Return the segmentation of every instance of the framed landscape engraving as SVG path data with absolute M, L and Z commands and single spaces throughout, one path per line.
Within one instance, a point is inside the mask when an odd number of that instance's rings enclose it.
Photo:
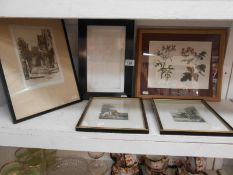
M 134 40 L 134 20 L 93 20 L 89 19 L 85 20 L 81 19 L 78 23 L 79 27 L 79 81 L 81 89 L 80 90 L 81 94 L 84 99 L 88 99 L 93 96 L 115 96 L 122 97 L 120 96 L 129 97 L 132 95 L 134 66 L 133 50 Z
M 160 134 L 195 135 L 200 135 L 229 136 L 233 136 L 233 128 L 217 113 L 203 100 L 171 99 L 152 99 L 152 104 L 160 129 Z
M 221 95 L 222 69 L 225 51 L 226 29 L 139 29 L 138 31 L 137 52 L 137 77 L 136 94 L 138 97 L 149 98 L 166 98 L 203 99 L 215 101 L 220 100 Z
M 127 133 L 149 133 L 147 121 L 142 100 L 139 98 L 129 98 L 107 97 L 92 97 L 89 101 L 76 127 L 76 131 L 99 132 L 106 132 Z
M 3 81 L 4 89 L 7 95 L 7 99 L 14 123 L 22 121 L 45 113 L 76 102 L 80 100 L 79 91 L 77 85 L 72 62 L 65 32 L 63 24 L 61 20 L 47 20 L 37 19 L 33 20 L 25 19 L 2 19 L 0 22 L 0 58 L 1 62 L 0 67 L 1 77 Z

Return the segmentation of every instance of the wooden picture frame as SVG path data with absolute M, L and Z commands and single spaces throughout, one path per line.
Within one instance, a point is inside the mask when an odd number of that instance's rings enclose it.
M 213 109 L 205 100 L 189 99 L 152 99 L 151 101 L 155 116 L 157 120 L 160 132 L 160 134 L 171 135 L 198 135 L 203 136 L 201 135 L 212 136 L 233 136 L 233 128 Z
M 144 108 L 143 101 L 139 98 L 131 98 L 109 97 L 92 97 L 86 106 L 84 111 L 81 116 L 76 127 L 76 131 L 95 132 L 102 132 L 125 133 L 132 133 L 145 134 L 149 133 L 148 125 Z
M 67 36 L 65 30 L 64 22 L 62 20 L 50 19 L 0 19 L 0 36 L 2 39 L 0 42 L 0 48 L 1 52 L 0 59 L 0 74 L 3 84 L 3 88 L 5 92 L 9 109 L 14 123 L 20 122 L 75 103 L 80 101 L 79 89 L 77 83 L 77 78 L 74 69 L 73 61 L 71 58 L 71 53 L 69 48 Z
M 134 59 L 133 55 L 134 45 L 134 20 L 112 20 L 82 19 L 78 20 L 79 32 L 78 31 L 79 38 L 79 79 L 81 96 L 85 99 L 88 99 L 93 96 L 104 96 L 127 97 L 131 97 L 133 92 L 134 70 Z
M 194 99 L 203 99 L 213 101 L 219 101 L 221 97 L 222 71 L 224 58 L 227 29 L 157 29 L 139 28 L 137 32 L 137 63 L 136 86 L 136 96 L 144 98 L 171 98 Z

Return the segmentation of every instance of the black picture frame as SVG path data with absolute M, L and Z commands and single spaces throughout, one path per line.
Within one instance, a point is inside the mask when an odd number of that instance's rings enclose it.
M 233 128 L 216 112 L 205 100 L 201 99 L 200 100 L 198 99 L 151 99 L 151 103 L 153 111 L 159 127 L 160 134 L 165 135 L 182 135 L 201 136 L 233 136 Z M 183 129 L 178 129 L 164 128 L 160 117 L 158 108 L 155 103 L 154 100 L 169 101 L 184 101 L 187 105 L 189 102 L 187 101 L 193 101 L 198 102 L 204 105 L 208 111 L 209 110 L 223 125 L 230 131 L 226 131 L 204 130 L 195 130 L 189 129 L 191 130 Z M 168 108 L 169 110 L 169 105 Z M 185 122 L 184 123 L 185 125 Z
M 134 53 L 134 21 L 132 20 L 127 20 L 107 19 L 103 20 L 95 19 L 81 19 L 79 20 L 78 21 L 78 26 L 79 56 L 78 55 L 79 63 L 79 74 L 80 92 L 83 99 L 88 99 L 91 97 L 107 96 L 122 97 L 130 97 L 133 95 L 134 73 L 134 60 L 135 62 Z M 131 65 L 129 65 L 125 64 L 124 83 L 124 92 L 87 92 L 87 27 L 92 25 L 99 26 L 125 26 L 126 28 L 125 55 L 125 60 L 129 60 Z
M 93 132 L 102 132 L 115 133 L 119 133 L 138 134 L 147 134 L 149 133 L 149 129 L 147 119 L 145 110 L 143 102 L 141 98 L 133 97 L 129 98 L 113 97 L 91 97 L 86 106 L 76 126 L 76 131 Z M 126 100 L 138 100 L 140 104 L 140 108 L 143 121 L 144 129 L 130 128 L 131 127 L 123 128 L 103 127 L 81 126 L 81 125 L 83 121 L 86 116 L 88 110 L 91 106 L 92 102 L 95 99 L 101 99 Z
M 79 99 L 62 105 L 59 105 L 50 109 L 42 111 L 42 112 L 35 113 L 33 114 L 20 119 L 17 119 L 17 116 L 14 110 L 14 107 L 12 102 L 11 97 L 7 83 L 3 68 L 0 57 L 0 81 L 2 81 L 2 85 L 4 93 L 10 114 L 12 118 L 14 124 L 15 124 L 31 119 L 45 114 L 51 112 L 77 103 L 82 101 L 80 94 L 80 90 L 78 80 L 78 78 L 75 72 L 74 62 L 73 61 L 71 52 L 70 48 L 67 34 L 65 26 L 65 23 L 63 19 L 57 21 L 60 21 L 62 27 L 61 29 L 64 34 L 65 41 L 67 45 L 68 53 L 69 56 L 72 69 L 72 71 L 75 81 L 75 83 L 79 97 Z M 28 21 L 27 23 L 29 23 Z

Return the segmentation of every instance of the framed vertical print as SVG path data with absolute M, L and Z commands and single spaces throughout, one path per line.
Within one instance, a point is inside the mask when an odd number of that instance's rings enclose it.
M 109 97 L 92 97 L 89 101 L 76 127 L 76 131 L 99 132 L 106 132 L 127 133 L 149 133 L 147 121 L 142 100 L 139 98 L 131 98 Z
M 0 53 L 1 65 L 0 63 L 1 76 L 8 103 L 14 122 L 15 123 L 34 117 L 59 108 L 76 102 L 80 100 L 79 92 L 75 75 L 73 65 L 63 24 L 61 20 L 27 19 L 0 19 Z
M 130 20 L 102 20 L 82 19 L 78 21 L 79 29 L 79 82 L 81 87 L 80 92 L 83 98 L 86 99 L 93 96 L 126 96 L 130 97 L 132 95 L 134 66 L 133 50 L 134 40 L 134 21 Z
M 233 128 L 215 111 L 203 100 L 171 99 L 152 99 L 152 104 L 154 111 L 155 115 L 157 119 L 161 134 L 167 134 L 188 135 L 198 135 L 229 136 L 233 136 Z
M 203 99 L 215 101 L 220 100 L 221 96 L 222 70 L 225 50 L 226 34 L 226 29 L 139 29 L 137 34 L 137 63 L 136 94 L 138 97 L 149 98 L 164 98 Z

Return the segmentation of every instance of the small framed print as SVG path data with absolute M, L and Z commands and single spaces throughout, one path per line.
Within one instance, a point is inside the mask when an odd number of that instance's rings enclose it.
M 198 135 L 229 136 L 233 136 L 233 128 L 216 112 L 203 100 L 196 100 L 174 99 L 152 99 L 152 104 L 160 129 L 160 134 L 189 135 Z
M 130 97 L 132 96 L 134 65 L 133 49 L 134 41 L 134 20 L 94 20 L 88 19 L 86 20 L 82 19 L 78 21 L 79 29 L 79 82 L 81 87 L 80 92 L 84 99 L 88 99 L 93 96 L 107 96 Z
M 222 70 L 225 50 L 226 34 L 226 29 L 139 29 L 137 34 L 137 63 L 136 94 L 138 97 L 149 98 L 167 98 L 200 99 L 215 101 L 219 101 L 221 97 Z
M 142 100 L 139 98 L 129 98 L 107 97 L 92 97 L 89 101 L 76 127 L 77 132 L 78 131 L 101 132 L 131 133 L 149 133 L 147 121 Z
M 1 19 L 0 22 L 0 60 L 0 75 L 3 81 L 3 85 L 7 98 L 9 108 L 13 118 L 14 124 L 45 113 L 65 106 L 71 104 L 78 102 L 80 99 L 76 76 L 75 76 L 73 64 L 71 57 L 64 26 L 62 20 L 28 19 Z

